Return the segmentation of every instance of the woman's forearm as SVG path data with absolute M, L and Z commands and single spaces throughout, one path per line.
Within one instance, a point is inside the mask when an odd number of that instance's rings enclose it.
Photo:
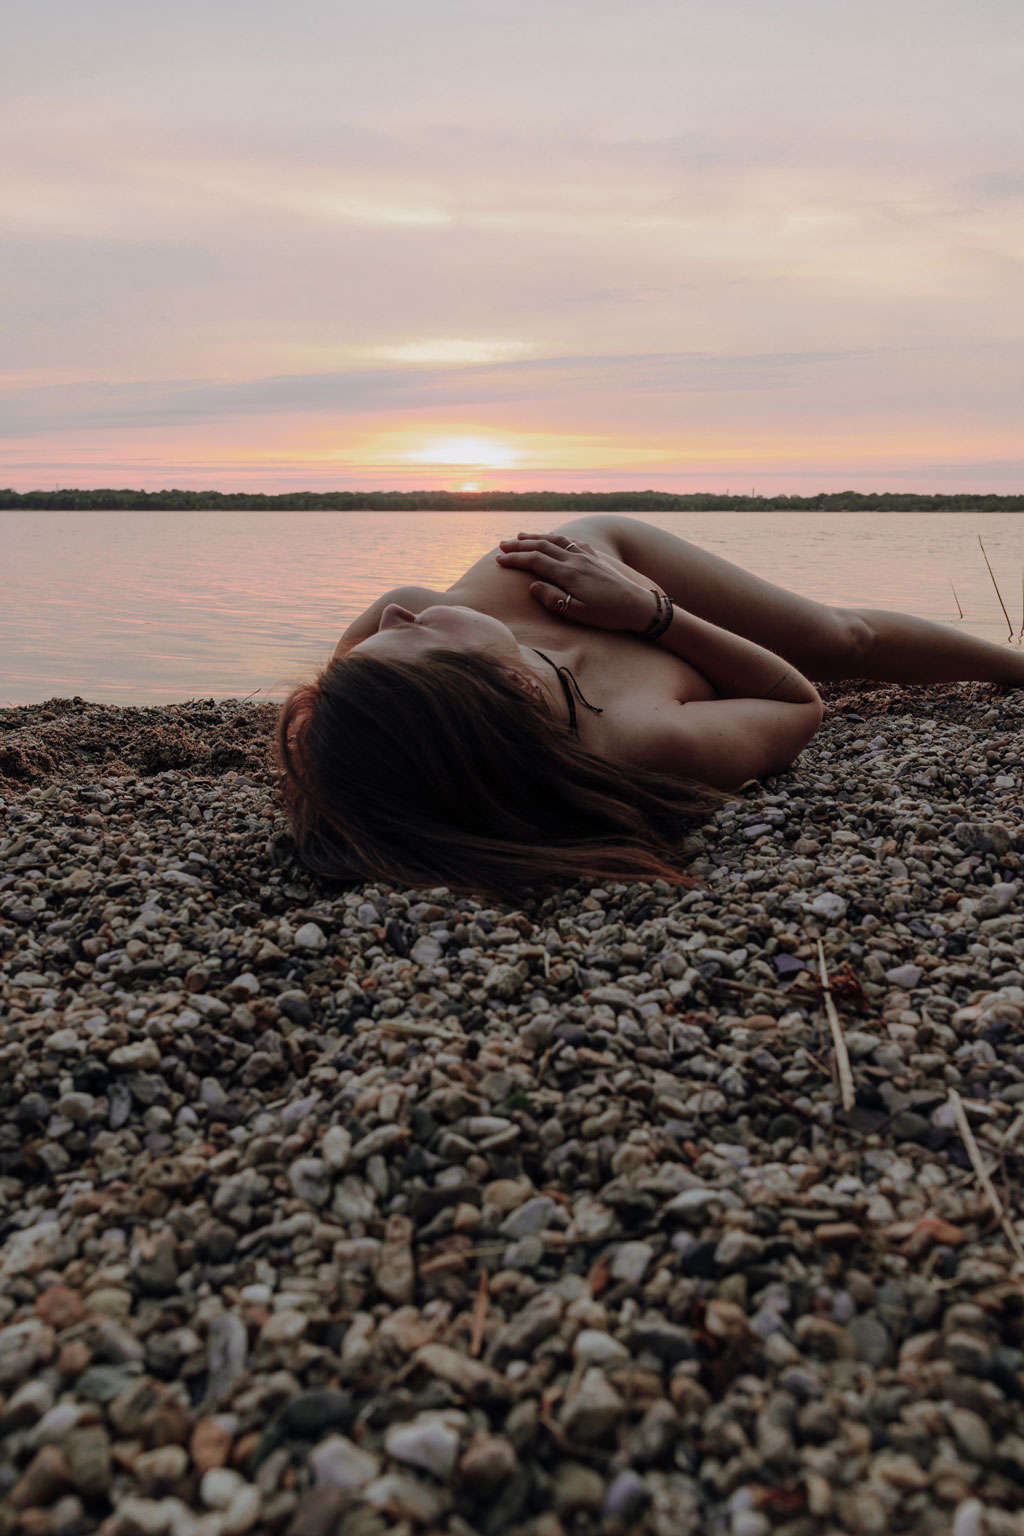
M 722 697 L 770 699 L 788 703 L 814 703 L 819 700 L 816 690 L 797 668 L 766 648 L 696 616 L 683 608 L 675 606 L 670 624 L 656 643 L 683 659 L 704 675 Z

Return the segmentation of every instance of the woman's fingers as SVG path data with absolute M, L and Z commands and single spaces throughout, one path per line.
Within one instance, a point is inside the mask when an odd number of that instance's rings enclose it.
M 529 592 L 532 597 L 543 606 L 549 610 L 571 618 L 571 609 L 574 605 L 575 600 L 560 587 L 551 583 L 540 581 L 536 581 L 530 584 Z
M 537 576 L 557 582 L 565 573 L 563 561 L 539 549 L 504 551 L 495 558 L 502 567 L 533 571 Z
M 588 543 L 572 539 L 565 535 L 553 534 L 520 533 L 516 539 L 500 540 L 502 547 L 524 545 L 534 546 L 546 544 L 570 553 L 584 553 L 596 556 L 598 552 Z
M 541 536 L 529 538 L 522 538 L 501 540 L 499 546 L 504 552 L 542 551 L 555 558 L 566 559 L 570 553 L 567 541 L 561 541 Z

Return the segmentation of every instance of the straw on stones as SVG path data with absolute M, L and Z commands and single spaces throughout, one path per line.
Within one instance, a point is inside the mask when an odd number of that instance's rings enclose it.
M 943 690 L 833 689 L 826 726 L 792 772 L 728 805 L 691 841 L 693 888 L 612 884 L 498 909 L 442 891 L 321 890 L 293 863 L 265 763 L 268 711 L 202 701 L 162 710 L 120 710 L 69 701 L 0 713 L 0 1533 L 127 1536 L 375 1536 L 386 1532 L 540 1536 L 830 1536 L 834 1533 L 1018 1534 L 1024 1505 L 1024 1282 L 1020 1266 L 1024 1021 L 1022 697 L 974 685 Z M 844 1109 L 820 982 L 827 975 L 855 1092 Z M 965 1116 L 1006 1225 L 973 1168 L 960 1116 Z

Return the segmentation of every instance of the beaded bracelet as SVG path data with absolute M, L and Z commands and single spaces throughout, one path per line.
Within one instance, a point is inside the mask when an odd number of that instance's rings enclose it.
M 640 637 L 649 641 L 656 641 L 663 636 L 671 624 L 674 614 L 674 610 L 672 602 L 667 596 L 655 589 L 651 589 L 656 605 L 654 614 L 646 629 L 640 633 Z

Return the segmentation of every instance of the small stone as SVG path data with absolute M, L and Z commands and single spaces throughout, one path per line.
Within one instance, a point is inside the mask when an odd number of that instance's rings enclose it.
M 853 1222 L 828 1222 L 818 1224 L 814 1229 L 814 1238 L 825 1247 L 846 1249 L 860 1242 L 863 1237 L 862 1228 Z
M 0 1387 L 12 1387 L 51 1361 L 57 1348 L 57 1334 L 37 1318 L 30 1318 L 23 1322 L 13 1322 L 5 1329 L 0 1329 Z
M 630 1352 L 623 1344 L 604 1331 L 596 1329 L 581 1329 L 573 1344 L 573 1356 L 579 1364 L 601 1366 L 611 1361 L 621 1361 L 630 1359 Z
M 352 1146 L 352 1138 L 350 1133 L 344 1126 L 334 1125 L 327 1129 L 320 1144 L 320 1152 L 324 1172 L 330 1176 L 344 1171 L 348 1167 Z
M 435 967 L 440 963 L 443 953 L 443 949 L 438 939 L 430 935 L 422 935 L 415 941 L 410 951 L 410 957 L 418 966 Z
M 703 1186 L 698 1188 L 686 1189 L 668 1201 L 663 1208 L 663 1216 L 668 1220 L 675 1220 L 689 1224 L 699 1226 L 706 1220 L 709 1208 L 723 1204 L 723 1196 L 721 1191 Z
M 262 1346 L 271 1347 L 289 1346 L 298 1342 L 306 1334 L 309 1324 L 309 1318 L 305 1312 L 289 1308 L 282 1308 L 270 1315 L 264 1322 L 260 1331 L 259 1341 Z
M 799 1348 L 823 1360 L 849 1359 L 854 1357 L 854 1346 L 848 1330 L 829 1319 L 813 1314 L 806 1314 L 797 1319 L 794 1328 L 795 1339 Z
M 227 1507 L 221 1511 L 219 1521 L 220 1536 L 244 1536 L 258 1521 L 262 1512 L 263 1498 L 260 1488 L 246 1481 L 236 1492 Z
M 484 1497 L 490 1496 L 518 1470 L 518 1460 L 515 1449 L 507 1439 L 481 1431 L 475 1435 L 459 1461 L 459 1477 L 477 1496 Z
M 569 1516 L 579 1513 L 594 1513 L 600 1510 L 604 1498 L 605 1488 L 604 1480 L 597 1471 L 579 1462 L 565 1461 L 556 1466 L 551 1493 L 552 1505 L 558 1515 Z
M 976 1498 L 966 1498 L 958 1504 L 953 1517 L 951 1536 L 982 1536 L 985 1523 L 985 1507 L 981 1500 Z
M 888 1330 L 878 1317 L 869 1312 L 853 1317 L 847 1326 L 847 1331 L 857 1358 L 876 1368 L 891 1362 L 893 1351 L 893 1344 Z
M 301 1495 L 287 1532 L 287 1536 L 334 1536 L 343 1513 L 349 1509 L 351 1504 L 351 1495 L 345 1488 L 323 1484 Z
M 770 1536 L 771 1522 L 765 1512 L 752 1508 L 739 1508 L 732 1513 L 730 1524 L 730 1536 Z
M 934 1246 L 958 1246 L 967 1241 L 967 1234 L 959 1227 L 937 1216 L 925 1216 L 917 1222 L 911 1235 L 902 1249 L 908 1257 L 917 1258 L 927 1254 Z
M 819 894 L 810 902 L 808 910 L 814 916 L 829 922 L 836 922 L 846 914 L 848 904 L 844 898 L 835 893 L 826 891 Z
M 532 1183 L 527 1178 L 515 1179 L 496 1179 L 483 1188 L 483 1202 L 496 1208 L 501 1214 L 506 1215 L 520 1206 L 529 1198 L 533 1191 Z
M 398 1306 L 411 1302 L 415 1286 L 415 1266 L 412 1243 L 414 1229 L 411 1220 L 404 1215 L 394 1214 L 387 1218 L 384 1236 L 374 1266 L 374 1281 L 377 1289 L 386 1300 Z
M 154 1040 L 146 1038 L 117 1048 L 110 1053 L 108 1061 L 111 1066 L 126 1071 L 145 1071 L 157 1068 L 160 1064 L 160 1052 Z
M 177 1444 L 167 1444 L 142 1453 L 135 1458 L 132 1468 L 133 1474 L 142 1492 L 149 1495 L 158 1495 L 173 1487 L 188 1473 L 189 1454 L 184 1446 Z
M 58 1499 L 50 1508 L 47 1526 L 47 1536 L 79 1536 L 86 1527 L 85 1508 L 81 1499 L 76 1494 L 67 1494 Z M 26 1529 L 24 1520 L 21 1529 Z
M 295 1197 L 318 1208 L 326 1205 L 331 1196 L 332 1188 L 329 1174 L 320 1158 L 312 1157 L 304 1157 L 295 1160 L 288 1168 L 288 1180 Z
M 602 1441 L 613 1429 L 625 1411 L 625 1402 L 607 1380 L 603 1372 L 598 1367 L 588 1367 L 577 1385 L 565 1400 L 560 1415 L 560 1425 L 569 1439 L 583 1445 Z
M 637 1240 L 622 1243 L 616 1251 L 611 1263 L 610 1276 L 612 1280 L 624 1282 L 634 1286 L 640 1285 L 654 1257 L 655 1251 L 652 1245 L 644 1241 Z
M 178 1276 L 175 1241 L 171 1232 L 163 1232 L 155 1236 L 144 1235 L 138 1239 L 132 1251 L 131 1260 L 132 1276 L 136 1285 L 144 1294 L 159 1296 L 169 1295 L 177 1290 Z
M 561 1322 L 564 1304 L 561 1298 L 553 1291 L 543 1290 L 536 1295 L 500 1329 L 491 1346 L 491 1354 L 497 1364 L 509 1358 L 529 1356 L 540 1342 L 555 1330 Z
M 40 1419 L 54 1407 L 54 1391 L 47 1381 L 36 1378 L 26 1382 L 12 1393 L 0 1411 L 0 1430 L 6 1433 L 27 1427 Z
M 211 1323 L 208 1339 L 208 1373 L 206 1389 L 207 1400 L 215 1401 L 229 1393 L 245 1369 L 248 1356 L 248 1337 L 245 1325 L 238 1313 L 226 1312 L 215 1317 Z
M 492 965 L 484 977 L 483 985 L 486 992 L 493 997 L 506 1000 L 516 997 L 522 992 L 525 982 L 524 967 L 500 962 Z
M 35 1304 L 36 1313 L 47 1324 L 59 1332 L 66 1328 L 77 1325 L 84 1318 L 84 1309 L 80 1292 L 66 1285 L 57 1283 L 48 1287 L 37 1296 Z
M 650 1499 L 651 1495 L 642 1477 L 632 1467 L 626 1467 L 617 1473 L 609 1485 L 605 1494 L 601 1512 L 603 1519 L 629 1525 L 635 1522 Z
M 290 1434 L 316 1439 L 329 1429 L 344 1429 L 351 1426 L 357 1411 L 349 1394 L 337 1388 L 320 1388 L 297 1394 L 286 1403 L 281 1414 L 282 1427 Z
M 727 1271 L 744 1268 L 760 1259 L 764 1251 L 764 1242 L 762 1238 L 745 1230 L 733 1228 L 727 1231 L 717 1243 L 714 1254 L 715 1263 L 719 1268 Z
M 891 1136 L 897 1140 L 906 1140 L 923 1143 L 927 1138 L 930 1130 L 930 1122 L 925 1116 L 909 1110 L 903 1110 L 892 1117 L 889 1129 Z
M 225 1510 L 237 1492 L 244 1484 L 244 1479 L 238 1471 L 227 1467 L 219 1467 L 208 1470 L 203 1476 L 200 1483 L 199 1495 L 202 1502 L 208 1509 Z
M 686 1360 L 697 1358 L 697 1350 L 692 1331 L 688 1328 L 657 1319 L 635 1323 L 630 1334 L 633 1350 L 645 1350 L 671 1365 Z
M 504 1397 L 507 1393 L 507 1387 L 504 1380 L 492 1366 L 469 1357 L 449 1346 L 427 1342 L 416 1349 L 415 1358 L 417 1364 L 439 1379 L 445 1381 L 469 1398 L 486 1395 Z
M 61 1249 L 65 1246 L 66 1240 L 59 1224 L 55 1221 L 42 1221 L 28 1227 L 13 1231 L 4 1241 L 3 1249 L 0 1253 L 0 1279 L 20 1274 L 31 1274 L 40 1270 L 57 1266 Z
M 886 979 L 893 985 L 906 990 L 910 990 L 919 985 L 923 973 L 921 967 L 913 964 L 906 964 L 889 969 L 885 973 Z
M 193 1464 L 201 1474 L 226 1464 L 232 1441 L 232 1433 L 223 1420 L 213 1417 L 202 1417 L 195 1423 L 189 1442 L 189 1448 Z
M 440 1521 L 450 1505 L 450 1497 L 445 1489 L 429 1484 L 426 1480 L 403 1471 L 392 1471 L 384 1474 L 360 1490 L 359 1498 L 373 1508 L 387 1511 L 392 1516 L 400 1512 L 417 1526 L 425 1526 L 431 1532 L 438 1530 Z
M 124 1528 L 134 1536 L 168 1536 L 180 1521 L 179 1511 L 185 1510 L 185 1506 L 175 1499 L 166 1498 L 156 1499 L 128 1495 L 118 1500 L 118 1529 Z
M 65 1399 L 58 1402 L 39 1419 L 32 1432 L 31 1443 L 36 1447 L 46 1444 L 62 1445 L 69 1434 L 91 1410 L 85 1405 Z
M 292 988 L 280 993 L 277 998 L 277 1006 L 284 1015 L 294 1023 L 304 1026 L 313 1023 L 313 1013 L 309 996 L 304 990 Z M 256 984 L 256 991 L 260 990 Z
M 993 1452 L 992 1435 L 985 1420 L 977 1413 L 964 1408 L 953 1408 L 948 1415 L 950 1427 L 959 1448 L 967 1458 L 983 1465 L 991 1460 Z
M 71 1488 L 71 1469 L 64 1451 L 55 1445 L 43 1445 L 7 1494 L 11 1507 L 19 1511 L 48 1505 Z
M 384 1445 L 388 1455 L 401 1462 L 427 1472 L 441 1480 L 446 1479 L 454 1468 L 459 1446 L 459 1432 L 439 1414 L 425 1413 L 410 1421 L 391 1425 L 385 1433 Z
M 344 1490 L 361 1488 L 377 1477 L 382 1463 L 377 1456 L 357 1446 L 343 1434 L 331 1434 L 312 1449 L 309 1459 L 315 1482 L 321 1488 Z
M 90 1424 L 73 1429 L 63 1444 L 69 1465 L 71 1477 L 77 1492 L 87 1500 L 98 1500 L 108 1493 L 112 1478 L 111 1443 L 106 1429 L 100 1424 Z
M 294 931 L 293 942 L 296 948 L 312 952 L 318 952 L 326 948 L 328 941 L 322 929 L 315 922 L 306 922 Z
M 954 1330 L 945 1336 L 944 1345 L 945 1352 L 956 1368 L 970 1374 L 987 1374 L 992 1362 L 992 1349 L 984 1337 L 969 1330 Z
M 537 1235 L 546 1227 L 555 1208 L 555 1201 L 547 1196 L 536 1196 L 525 1201 L 504 1218 L 499 1229 L 503 1235 L 516 1239 Z

